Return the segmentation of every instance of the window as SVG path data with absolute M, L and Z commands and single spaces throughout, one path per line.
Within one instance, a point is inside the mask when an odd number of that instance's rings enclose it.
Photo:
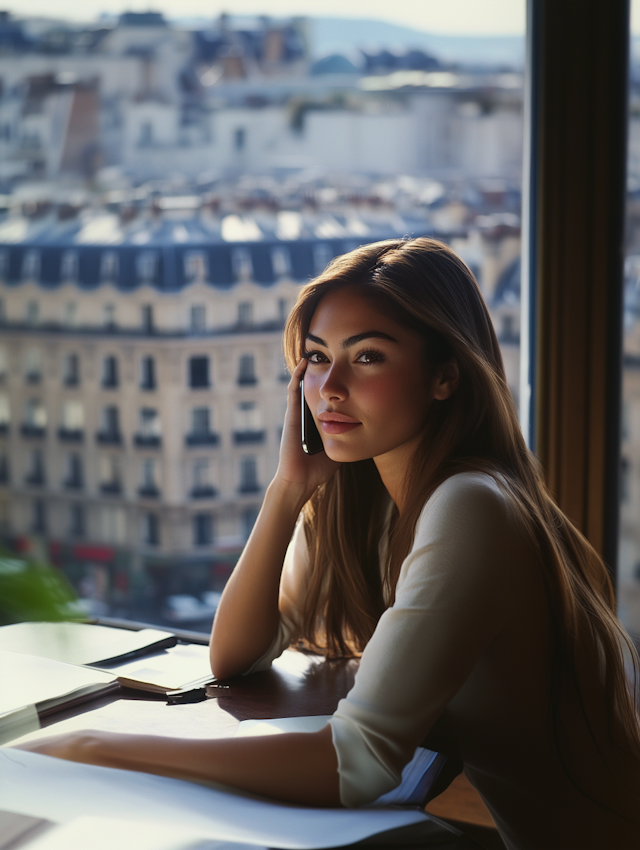
M 141 308 L 141 323 L 143 331 L 148 334 L 154 333 L 154 322 L 153 305 L 143 305 Z
M 25 424 L 27 428 L 35 431 L 40 430 L 44 431 L 47 424 L 47 418 L 46 409 L 43 403 L 40 399 L 35 399 L 31 398 L 26 401 L 25 406 Z
M 245 248 L 237 248 L 232 253 L 232 263 L 235 276 L 237 280 L 242 281 L 251 280 L 253 276 L 253 266 L 250 251 Z
M 206 388 L 210 386 L 209 369 L 209 358 L 205 356 L 197 356 L 189 358 L 189 386 L 192 388 Z
M 207 434 L 210 430 L 210 411 L 208 407 L 192 408 L 192 433 L 197 434 Z
M 120 494 L 122 487 L 121 481 L 120 460 L 117 455 L 102 455 L 100 458 L 100 489 L 102 493 L 114 495 Z
M 4 381 L 8 374 L 8 362 L 7 351 L 5 347 L 0 347 L 0 381 Z
M 62 423 L 59 435 L 60 439 L 69 441 L 72 440 L 82 440 L 84 431 L 84 405 L 82 401 L 75 399 L 64 401 L 62 411 Z
M 30 383 L 37 383 L 41 380 L 42 372 L 42 361 L 40 348 L 29 348 L 25 353 L 24 368 L 25 380 Z
M 239 491 L 242 493 L 254 493 L 260 490 L 257 477 L 257 464 L 255 456 L 244 456 L 240 458 L 240 482 Z
M 139 416 L 139 431 L 136 437 L 136 444 L 143 446 L 159 446 L 161 439 L 161 421 L 157 409 L 145 407 L 140 409 Z
M 36 533 L 45 533 L 47 529 L 46 504 L 41 500 L 39 499 L 32 502 L 32 531 Z
M 72 503 L 69 507 L 69 536 L 81 538 L 85 535 L 85 515 L 83 505 L 76 503 Z
M 155 251 L 144 251 L 139 253 L 136 259 L 136 269 L 139 283 L 151 283 L 155 282 L 157 274 L 158 256 Z
M 234 416 L 234 430 L 239 433 L 254 433 L 259 431 L 261 427 L 261 418 L 259 409 L 254 401 L 242 401 L 237 404 Z
M 315 273 L 319 274 L 324 271 L 325 268 L 333 257 L 333 253 L 330 247 L 325 243 L 319 243 L 313 247 L 313 257 Z
M 278 247 L 273 249 L 271 256 L 272 260 L 273 271 L 276 278 L 282 278 L 290 275 L 291 269 L 290 255 L 288 250 L 284 248 Z
M 213 498 L 217 493 L 210 480 L 210 463 L 208 458 L 202 457 L 194 459 L 192 466 L 192 488 L 190 494 L 193 499 L 203 498 Z
M 102 282 L 115 282 L 119 275 L 119 258 L 117 252 L 113 251 L 107 251 L 102 253 L 100 260 L 100 277 Z
M 9 271 L 10 256 L 8 250 L 0 250 L 0 280 L 6 281 Z
M 108 355 L 103 358 L 102 365 L 102 387 L 110 389 L 115 388 L 119 386 L 118 363 L 117 358 L 113 355 Z
M 283 298 L 279 298 L 277 304 L 277 309 L 278 321 L 283 324 L 285 323 L 288 317 L 289 312 L 287 300 Z
M 155 362 L 154 358 L 151 356 L 144 356 L 141 360 L 141 381 L 140 383 L 141 389 L 148 390 L 152 390 L 156 389 Z
M 111 303 L 108 303 L 103 306 L 103 323 L 105 328 L 110 329 L 114 329 L 116 326 L 116 310 L 115 305 Z
M 159 522 L 157 514 L 151 513 L 144 513 L 142 519 L 142 542 L 151 546 L 156 546 L 160 544 Z
M 61 279 L 65 282 L 76 282 L 78 277 L 79 259 L 77 251 L 69 250 L 62 253 L 61 268 Z
M 9 397 L 5 392 L 0 395 L 0 433 L 6 432 L 8 430 L 10 423 L 10 406 Z
M 237 382 L 241 385 L 251 385 L 256 383 L 257 381 L 255 374 L 255 362 L 253 354 L 245 354 L 240 357 L 239 364 L 239 369 Z
M 102 507 L 99 516 L 102 538 L 106 541 L 113 543 L 123 544 L 126 540 L 127 522 L 127 515 L 123 508 L 109 505 Z
M 238 305 L 238 326 L 241 328 L 249 328 L 253 323 L 253 304 L 250 302 L 240 302 Z
M 118 444 L 122 441 L 119 425 L 119 408 L 113 405 L 109 405 L 102 408 L 101 423 L 101 429 L 97 434 L 98 441 L 102 443 Z
M 25 310 L 25 319 L 27 324 L 33 326 L 37 325 L 39 321 L 39 304 L 36 300 L 32 300 L 27 302 Z
M 6 484 L 10 482 L 10 476 L 9 459 L 7 453 L 3 451 L 0 455 L 0 484 Z
M 22 267 L 22 276 L 24 280 L 38 280 L 40 276 L 40 252 L 32 249 L 26 251 L 23 258 Z
M 67 489 L 82 489 L 84 479 L 83 472 L 83 464 L 81 455 L 75 452 L 67 454 L 66 461 L 66 475 L 63 484 Z
M 190 251 L 185 254 L 184 261 L 184 270 L 187 281 L 192 282 L 202 282 L 207 280 L 207 257 L 202 251 Z
M 45 465 L 43 452 L 39 447 L 29 450 L 27 457 L 27 462 L 25 479 L 25 483 L 32 486 L 40 486 L 45 484 Z
M 77 386 L 80 382 L 80 362 L 78 354 L 74 353 L 66 353 L 63 357 L 62 367 L 63 377 L 63 384 L 67 386 Z
M 213 542 L 214 537 L 213 530 L 213 515 L 206 513 L 199 513 L 194 515 L 193 520 L 193 538 L 194 546 L 210 546 Z
M 67 328 L 71 328 L 75 326 L 77 322 L 77 306 L 76 302 L 67 302 L 64 307 L 63 319 L 63 323 Z
M 159 493 L 157 478 L 157 463 L 155 459 L 151 458 L 143 458 L 141 464 L 141 477 L 140 482 L 139 495 L 143 497 L 156 497 Z
M 196 304 L 191 306 L 190 311 L 190 329 L 194 332 L 202 332 L 206 330 L 206 306 L 203 304 Z

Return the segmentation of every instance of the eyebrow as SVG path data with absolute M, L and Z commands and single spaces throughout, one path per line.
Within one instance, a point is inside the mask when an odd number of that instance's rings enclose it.
M 375 338 L 385 339 L 394 342 L 398 342 L 395 338 L 381 331 L 371 330 L 351 336 L 342 341 L 341 348 L 346 349 L 366 339 Z M 324 347 L 328 347 L 327 343 L 322 339 L 310 333 L 307 333 L 307 339 L 315 343 Z

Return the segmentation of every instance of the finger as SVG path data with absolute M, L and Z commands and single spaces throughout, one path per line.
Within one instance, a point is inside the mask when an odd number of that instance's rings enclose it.
M 302 358 L 293 371 L 289 385 L 289 390 L 298 390 L 300 381 L 303 376 L 307 366 L 308 362 L 306 358 Z

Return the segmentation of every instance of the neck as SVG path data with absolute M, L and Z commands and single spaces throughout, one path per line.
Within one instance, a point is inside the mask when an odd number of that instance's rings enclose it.
M 418 444 L 421 437 L 416 437 L 415 439 L 398 447 L 387 453 L 373 459 L 384 486 L 401 514 L 405 505 L 405 486 L 406 475 Z

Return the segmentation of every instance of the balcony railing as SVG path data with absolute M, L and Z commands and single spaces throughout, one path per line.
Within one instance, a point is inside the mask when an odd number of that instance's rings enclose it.
M 81 476 L 74 476 L 67 479 L 62 483 L 65 489 L 75 490 L 79 490 L 83 489 L 84 484 L 83 480 Z
M 46 428 L 41 426 L 33 425 L 35 424 L 24 423 L 21 427 L 21 432 L 24 437 L 33 438 L 44 438 L 46 435 Z
M 46 480 L 45 475 L 43 471 L 34 471 L 25 476 L 25 483 L 29 486 L 44 486 Z
M 242 482 L 238 488 L 238 492 L 242 494 L 248 494 L 259 493 L 262 489 L 258 483 L 254 481 L 249 481 L 245 482 Z
M 100 492 L 105 495 L 119 496 L 122 492 L 122 484 L 118 481 L 110 481 L 108 482 L 102 482 L 100 485 Z
M 256 444 L 264 442 L 266 430 L 245 430 L 243 431 L 234 431 L 233 436 L 233 440 L 236 445 Z
M 217 496 L 217 490 L 213 486 L 207 485 L 194 486 L 190 493 L 190 497 L 193 499 L 206 499 L 213 498 Z
M 138 490 L 138 495 L 142 498 L 150 498 L 154 499 L 160 497 L 160 492 L 159 488 L 155 485 L 142 485 Z
M 118 431 L 98 431 L 96 434 L 96 441 L 101 444 L 110 445 L 121 445 L 123 441 L 122 434 Z
M 82 442 L 84 439 L 84 429 L 80 428 L 75 429 L 62 426 L 58 430 L 58 438 L 61 442 L 74 443 Z
M 219 444 L 220 438 L 218 434 L 214 432 L 193 432 L 185 435 L 185 442 L 187 446 L 215 446 Z
M 161 445 L 161 437 L 158 435 L 154 435 L 136 434 L 134 437 L 134 444 L 139 447 L 150 448 L 159 448 Z

